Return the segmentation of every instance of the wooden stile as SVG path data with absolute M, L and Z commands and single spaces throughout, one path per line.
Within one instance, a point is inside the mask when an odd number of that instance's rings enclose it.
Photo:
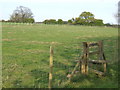
M 107 64 L 107 62 L 105 58 L 105 56 L 103 51 L 103 40 L 102 40 L 96 43 L 95 41 L 93 44 L 92 42 L 88 42 L 88 43 L 86 43 L 87 45 L 83 45 L 84 46 L 84 50 L 85 50 L 85 48 L 87 48 L 87 47 L 85 47 L 85 46 L 88 46 L 88 49 L 90 48 L 93 48 L 94 46 L 97 46 L 98 47 L 98 50 L 97 51 L 91 52 L 88 50 L 88 52 L 84 52 L 84 54 L 86 53 L 88 55 L 88 58 L 89 58 L 89 55 L 94 55 L 94 54 L 97 54 L 98 55 L 98 60 L 87 60 L 88 62 L 87 63 L 93 63 L 93 64 L 102 64 L 104 68 L 104 72 L 106 72 L 106 64 Z M 85 42 L 83 42 L 85 44 Z
M 96 43 L 90 43 L 92 42 L 88 43 L 89 42 L 83 42 L 83 54 L 80 59 L 81 60 L 77 61 L 77 63 L 74 69 L 71 74 L 68 75 L 70 81 L 71 79 L 75 73 L 77 69 L 77 67 L 81 66 L 80 67 L 80 72 L 83 74 L 87 75 L 88 73 L 88 65 L 89 63 L 96 64 L 102 64 L 103 65 L 103 69 L 105 69 L 102 71 L 104 72 L 100 71 L 93 69 L 89 68 L 90 71 L 95 73 L 100 76 L 104 76 L 106 71 L 107 61 L 106 62 L 105 56 L 103 50 L 103 41 L 102 40 Z M 96 54 L 98 55 L 98 59 L 96 60 L 89 60 L 89 56 L 92 55 L 93 55 Z M 89 49 L 90 48 L 94 48 L 95 46 L 98 47 L 98 50 L 93 52 L 94 51 L 90 52 Z

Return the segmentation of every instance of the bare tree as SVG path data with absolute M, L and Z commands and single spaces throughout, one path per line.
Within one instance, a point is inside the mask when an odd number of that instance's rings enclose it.
M 29 8 L 22 6 L 20 6 L 16 8 L 16 11 L 15 9 L 10 17 L 10 20 L 16 22 L 27 22 L 28 19 L 33 19 L 33 14 Z

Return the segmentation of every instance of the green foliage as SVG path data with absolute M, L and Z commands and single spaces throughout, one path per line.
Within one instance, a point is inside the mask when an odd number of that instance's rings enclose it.
M 79 17 L 74 18 L 70 19 L 66 22 L 61 19 L 57 19 L 59 20 L 57 21 L 54 19 L 44 20 L 43 23 L 46 24 L 64 24 L 77 25 L 81 25 L 94 26 L 103 26 L 104 24 L 103 25 L 103 20 L 99 19 L 95 19 L 94 16 L 95 15 L 90 12 L 87 12 L 85 11 L 81 13 Z
M 80 17 L 80 18 L 85 20 L 85 22 L 89 23 L 94 21 L 94 15 L 92 13 L 88 12 L 84 11 L 86 12 L 82 12 L 79 17 Z
M 43 21 L 44 24 L 63 24 L 64 23 L 62 19 L 58 19 L 58 21 L 57 21 L 54 19 L 50 19 L 48 20 L 49 19 Z
M 94 16 L 95 15 L 89 12 L 85 12 L 87 11 L 83 12 L 82 12 L 79 17 L 73 18 L 72 19 L 70 22 L 71 24 L 76 25 L 86 25 L 90 26 L 88 25 L 93 26 L 103 26 L 104 24 L 103 25 L 103 20 L 99 19 L 95 19 Z M 71 23 L 71 21 L 72 21 L 72 22 Z
M 86 20 L 79 17 L 78 17 L 76 18 L 75 18 L 73 23 L 76 24 L 82 25 L 86 25 L 87 22 L 84 21 Z
M 27 23 L 34 23 L 35 22 L 33 18 L 27 18 L 22 22 Z
M 44 20 L 43 22 L 44 24 L 48 24 L 48 20 Z
M 68 24 L 72 24 L 72 20 L 68 20 Z
M 104 24 L 103 25 L 103 20 L 99 19 L 95 19 L 93 23 L 92 21 L 93 25 L 98 26 L 103 26 Z
M 46 24 L 56 24 L 57 23 L 55 19 L 50 19 L 48 20 L 44 20 L 43 23 Z
M 58 19 L 57 24 L 63 24 L 64 23 L 62 19 Z
M 85 11 L 81 13 L 79 17 L 84 19 L 88 19 L 92 17 L 93 19 L 94 17 L 94 16 L 91 12 L 87 12 Z

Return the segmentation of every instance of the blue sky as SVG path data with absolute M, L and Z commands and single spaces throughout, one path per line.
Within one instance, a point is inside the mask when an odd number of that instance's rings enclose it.
M 46 19 L 62 19 L 66 21 L 69 19 L 77 17 L 84 11 L 88 11 L 94 14 L 96 19 L 101 19 L 106 23 L 116 24 L 117 22 L 117 21 L 114 16 L 117 12 L 118 8 L 118 1 L 120 0 L 0 0 L 0 19 L 3 19 L 8 20 L 13 11 L 14 10 L 19 6 L 24 6 L 30 8 L 34 15 L 35 21 L 42 21 Z

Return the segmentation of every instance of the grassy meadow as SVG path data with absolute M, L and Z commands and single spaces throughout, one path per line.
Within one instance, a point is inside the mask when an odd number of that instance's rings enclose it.
M 22 25 L 10 24 L 3 24 L 2 27 L 2 80 L 3 82 L 2 87 L 7 88 L 47 88 L 48 86 L 49 63 L 49 49 L 50 45 L 53 45 L 54 49 L 54 58 L 53 79 L 53 87 L 56 88 L 64 87 L 65 88 L 113 88 L 118 87 L 118 78 L 117 74 L 118 74 L 117 68 L 118 68 L 117 62 L 118 58 L 116 57 L 118 56 L 117 49 L 118 51 L 117 44 L 118 32 L 117 28 L 107 27 L 89 26 L 85 26 L 63 25 L 50 25 L 38 24 L 28 25 L 20 24 Z M 91 73 L 87 76 L 82 75 L 78 74 L 73 77 L 72 82 L 68 82 L 66 77 L 69 72 L 70 74 L 76 64 L 75 60 L 79 59 L 80 56 L 82 52 L 82 42 L 88 41 L 89 42 L 96 42 L 100 40 L 104 40 L 104 50 L 106 58 L 109 62 L 107 66 L 107 72 L 105 77 L 98 78 L 97 76 L 92 73 Z

